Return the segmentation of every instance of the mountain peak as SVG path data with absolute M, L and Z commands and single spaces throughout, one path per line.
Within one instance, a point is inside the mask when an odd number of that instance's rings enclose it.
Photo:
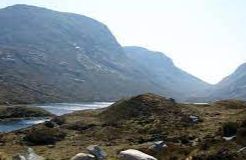
M 149 59 L 150 57 L 153 61 L 155 58 L 156 64 L 157 62 L 159 63 L 163 63 L 163 64 L 165 63 L 171 66 L 173 66 L 174 65 L 172 59 L 168 57 L 163 53 L 155 51 L 150 50 L 142 47 L 136 46 L 125 46 L 124 49 L 127 55 L 131 58 L 131 57 L 134 58 L 145 58 L 141 60 L 144 61 L 145 61 Z
M 16 9 L 20 10 L 19 9 L 23 10 L 32 9 L 38 9 L 49 10 L 43 7 L 36 6 L 23 4 L 17 4 L 15 5 L 9 6 L 5 8 L 2 9 L 4 10 L 8 10 L 12 9 L 13 10 L 18 10 Z
M 24 5 L 15 5 L 0 10 L 0 26 L 1 24 L 0 37 L 0 69 L 3 70 L 1 79 L 5 82 L 0 84 L 0 102 L 36 103 L 40 102 L 103 101 L 114 101 L 122 97 L 135 95 L 148 92 L 152 92 L 158 94 L 168 97 L 173 97 L 179 100 L 192 93 L 197 89 L 207 85 L 185 72 L 175 66 L 170 58 L 160 52 L 151 51 L 141 47 L 128 47 L 122 48 L 110 31 L 105 25 L 95 20 L 88 17 L 70 13 L 59 12 L 34 6 Z
M 238 72 L 243 71 L 245 72 L 246 70 L 246 63 L 241 64 L 237 69 L 236 72 L 240 71 Z

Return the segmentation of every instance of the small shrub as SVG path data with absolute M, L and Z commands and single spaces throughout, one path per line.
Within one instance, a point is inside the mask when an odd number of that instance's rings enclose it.
M 201 150 L 208 150 L 210 145 L 209 144 L 208 142 L 204 142 L 201 146 L 201 148 L 200 146 Z
M 190 142 L 190 140 L 188 136 L 183 136 L 179 137 L 180 142 L 183 144 L 189 144 Z
M 77 122 L 73 123 L 64 125 L 65 128 L 70 130 L 83 131 L 91 128 L 97 126 L 94 124 L 84 124 L 80 122 Z
M 240 128 L 239 130 L 238 128 L 237 137 L 237 141 L 239 144 L 246 145 L 246 128 Z
M 66 134 L 59 129 L 57 128 L 49 128 L 45 126 L 41 126 L 43 127 L 35 128 L 31 129 L 25 136 L 24 139 L 25 141 L 30 143 L 34 145 L 44 145 L 55 144 L 56 142 L 61 140 L 65 138 Z
M 44 124 L 46 127 L 50 128 L 54 128 L 55 126 L 54 122 L 49 121 L 45 121 Z
M 241 126 L 239 127 L 246 128 L 246 120 L 244 120 L 241 124 Z
M 58 116 L 56 117 L 55 117 L 50 121 L 54 122 L 58 125 L 63 125 L 66 121 L 64 117 Z
M 234 122 L 227 122 L 229 123 L 225 123 L 223 126 L 223 136 L 226 137 L 230 137 L 236 135 L 237 132 L 238 124 Z
M 231 153 L 227 150 L 223 149 L 214 154 L 210 155 L 200 155 L 193 157 L 193 160 L 236 160 L 238 159 L 236 155 L 236 154 Z

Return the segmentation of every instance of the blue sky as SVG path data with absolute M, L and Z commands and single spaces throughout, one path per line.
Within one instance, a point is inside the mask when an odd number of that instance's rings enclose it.
M 210 83 L 215 83 L 231 73 L 241 64 L 246 62 L 246 1 L 244 0 L 0 0 L 0 7 L 2 8 L 10 5 L 19 4 L 27 4 L 40 6 L 60 11 L 72 12 L 88 16 L 96 19 L 106 24 L 110 29 L 122 45 L 135 45 L 145 47 L 154 50 L 161 51 L 173 59 L 175 64 L 186 71 Z

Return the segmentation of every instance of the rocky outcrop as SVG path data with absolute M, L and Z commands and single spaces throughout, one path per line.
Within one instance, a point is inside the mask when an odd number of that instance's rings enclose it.
M 122 151 L 120 152 L 119 157 L 120 160 L 158 160 L 152 156 L 149 155 L 137 150 L 133 149 L 127 149 L 129 150 Z

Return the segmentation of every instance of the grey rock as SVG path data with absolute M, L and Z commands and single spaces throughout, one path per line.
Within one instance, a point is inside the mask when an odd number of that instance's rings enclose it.
M 96 159 L 101 160 L 105 160 L 107 155 L 98 145 L 91 145 L 87 147 L 88 152 L 96 157 Z
M 148 148 L 155 151 L 160 151 L 168 146 L 163 142 L 165 141 L 158 141 L 156 142 L 155 142 Z
M 190 115 L 189 117 L 190 119 L 193 123 L 197 123 L 199 121 L 199 117 L 194 115 Z

